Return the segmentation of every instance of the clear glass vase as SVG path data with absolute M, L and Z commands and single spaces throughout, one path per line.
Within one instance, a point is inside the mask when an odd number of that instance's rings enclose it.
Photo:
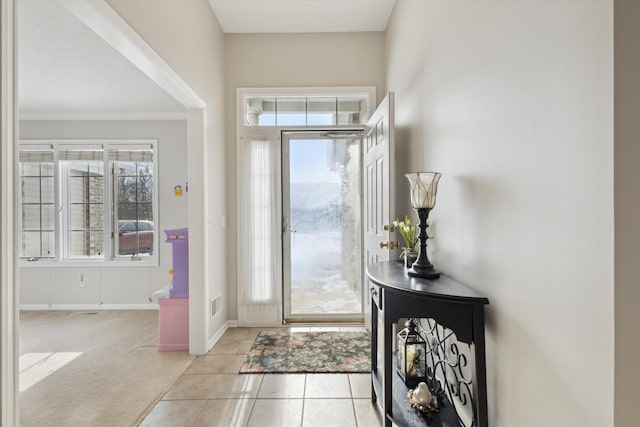
M 404 261 L 405 268 L 411 268 L 414 262 L 417 260 L 418 254 L 416 250 L 412 248 L 403 248 L 402 255 L 402 257 Z

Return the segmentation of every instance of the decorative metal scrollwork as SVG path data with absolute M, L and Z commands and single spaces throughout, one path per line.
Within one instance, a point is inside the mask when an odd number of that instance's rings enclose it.
M 453 331 L 437 323 L 434 319 L 426 318 L 418 321 L 418 331 L 427 344 L 427 384 L 431 391 L 439 400 L 439 405 L 451 404 L 454 408 L 461 426 L 473 427 L 477 425 L 474 409 L 473 382 L 473 353 L 471 345 L 459 341 Z

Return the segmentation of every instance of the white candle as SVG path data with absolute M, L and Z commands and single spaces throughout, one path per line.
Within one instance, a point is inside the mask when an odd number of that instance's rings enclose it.
M 407 371 L 407 377 L 415 377 L 416 375 L 416 365 L 415 361 L 416 355 L 414 346 L 410 346 L 407 350 L 407 359 L 406 363 Z

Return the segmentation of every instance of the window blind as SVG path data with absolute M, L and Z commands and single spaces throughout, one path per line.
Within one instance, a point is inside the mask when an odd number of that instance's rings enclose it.
M 153 162 L 153 151 L 151 147 L 147 149 L 108 149 L 107 154 L 108 160 L 113 161 L 138 162 Z
M 60 160 L 71 161 L 80 161 L 103 160 L 104 156 L 103 145 L 98 145 L 96 146 L 84 146 L 80 147 L 74 146 L 62 146 L 58 151 L 58 157 Z
M 19 153 L 19 161 L 23 163 L 53 162 L 53 145 L 27 145 L 20 147 Z

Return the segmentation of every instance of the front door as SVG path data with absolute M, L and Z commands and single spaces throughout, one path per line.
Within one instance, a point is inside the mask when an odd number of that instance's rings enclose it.
M 366 126 L 364 142 L 364 209 L 365 213 L 364 242 L 365 263 L 367 267 L 373 263 L 390 260 L 391 251 L 397 246 L 394 240 L 395 235 L 391 221 L 390 207 L 394 206 L 393 194 L 394 170 L 394 93 L 390 92 L 383 99 L 369 120 Z M 364 318 L 367 329 L 371 330 L 370 319 L 370 297 L 367 292 L 364 305 Z
M 342 321 L 361 320 L 363 316 L 362 259 L 362 207 L 361 184 L 362 132 L 326 132 L 315 131 L 300 133 L 283 133 L 282 143 L 283 171 L 283 248 L 284 318 L 286 322 L 317 321 Z

